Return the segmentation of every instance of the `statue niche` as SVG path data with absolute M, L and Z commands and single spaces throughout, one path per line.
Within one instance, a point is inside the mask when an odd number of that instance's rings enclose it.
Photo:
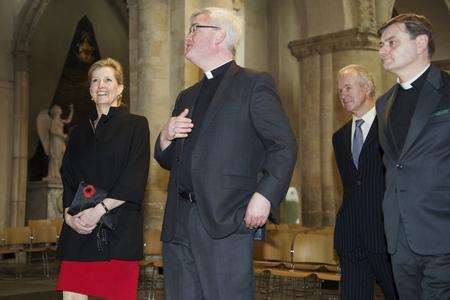
M 77 25 L 56 90 L 50 105 L 50 109 L 45 109 L 39 112 L 36 122 L 39 139 L 34 156 L 29 162 L 28 173 L 29 177 L 26 208 L 26 220 L 62 217 L 63 213 L 62 202 L 63 189 L 61 179 L 60 168 L 66 147 L 66 143 L 72 129 L 96 107 L 91 100 L 88 87 L 88 71 L 92 63 L 101 58 L 91 22 L 84 16 Z

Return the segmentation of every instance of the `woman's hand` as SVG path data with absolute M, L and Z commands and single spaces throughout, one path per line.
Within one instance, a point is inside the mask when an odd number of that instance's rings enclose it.
M 99 221 L 102 216 L 106 213 L 105 209 L 99 204 L 95 205 L 97 206 L 84 210 L 76 215 L 77 216 L 78 216 L 83 223 L 90 227 L 91 226 L 95 227 Z
M 73 216 L 67 213 L 65 213 L 65 222 L 73 229 L 78 233 L 81 234 L 90 234 L 92 231 L 96 226 L 96 223 L 94 226 L 86 224 L 85 222 L 80 219 L 79 214 Z

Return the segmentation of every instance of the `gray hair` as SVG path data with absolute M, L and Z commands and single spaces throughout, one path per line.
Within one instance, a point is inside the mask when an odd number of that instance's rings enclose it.
M 347 66 L 346 66 L 339 70 L 338 74 L 340 75 L 349 70 L 351 70 L 355 71 L 361 80 L 362 83 L 368 85 L 370 90 L 370 97 L 373 98 L 375 97 L 375 86 L 373 76 L 364 66 L 356 64 L 352 64 Z
M 228 49 L 235 55 L 237 46 L 240 39 L 244 22 L 241 18 L 237 16 L 231 11 L 222 8 L 214 7 L 208 7 L 198 10 L 194 11 L 190 18 L 190 22 L 192 23 L 192 20 L 199 15 L 204 14 L 208 15 L 211 20 L 211 25 L 219 27 L 226 32 L 226 42 Z

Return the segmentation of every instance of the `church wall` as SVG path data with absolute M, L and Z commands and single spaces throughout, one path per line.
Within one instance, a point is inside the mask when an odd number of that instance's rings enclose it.
M 298 100 L 300 89 L 300 75 L 296 58 L 291 53 L 287 46 L 289 41 L 297 39 L 302 35 L 303 25 L 299 19 L 298 10 L 298 1 L 292 0 L 283 0 L 279 2 L 270 1 L 267 8 L 268 16 L 268 31 L 269 71 L 275 78 L 278 88 L 280 97 L 283 107 L 289 118 L 298 143 L 299 141 L 299 119 L 300 113 Z M 300 168 L 300 155 L 297 160 L 297 165 L 294 172 L 291 184 L 301 195 Z M 280 208 L 281 213 L 287 203 L 283 203 Z M 279 220 L 285 223 L 292 220 Z
M 0 119 L 0 213 L 0 230 L 9 224 L 9 218 L 8 214 L 9 208 L 9 202 L 11 194 L 11 175 L 12 167 L 11 163 L 13 147 L 13 125 L 14 87 L 14 70 L 12 55 L 14 44 L 14 29 L 17 22 L 17 15 L 23 1 L 2 1 L 0 4 L 0 26 L 1 30 L 0 39 L 0 110 L 1 114 Z
M 39 111 L 49 107 L 53 98 L 77 24 L 83 16 L 87 15 L 93 26 L 96 38 L 102 57 L 110 56 L 120 61 L 124 67 L 127 83 L 128 81 L 128 35 L 127 28 L 115 8 L 106 0 L 98 0 L 94 1 L 84 0 L 75 1 L 67 0 L 50 1 L 39 22 L 30 45 L 30 91 L 28 156 L 31 157 L 34 153 L 38 139 L 35 121 Z
M 259 71 L 269 71 L 269 67 L 268 62 L 269 58 L 268 27 L 267 13 L 268 1 L 264 0 L 249 0 L 245 2 L 244 18 L 245 22 L 244 36 L 243 62 L 244 66 L 255 69 Z

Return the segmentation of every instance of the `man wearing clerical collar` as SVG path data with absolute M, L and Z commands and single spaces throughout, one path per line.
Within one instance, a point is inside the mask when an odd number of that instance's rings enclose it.
M 164 268 L 165 299 L 225 299 L 253 299 L 253 237 L 257 229 L 263 227 L 271 213 L 284 198 L 290 182 L 296 159 L 297 145 L 287 118 L 281 107 L 273 80 L 269 75 L 240 67 L 235 63 L 234 57 L 243 22 L 232 12 L 218 8 L 206 8 L 193 13 L 190 19 L 191 26 L 185 40 L 185 57 L 204 72 L 203 80 L 180 93 L 170 118 L 160 133 L 155 146 L 155 158 L 163 168 L 170 170 L 168 193 L 162 232 Z
M 391 254 L 394 276 L 400 299 L 450 299 L 450 245 L 449 240 L 450 224 L 450 103 L 448 98 L 450 86 L 449 75 L 430 65 L 431 57 L 435 49 L 432 33 L 432 24 L 423 16 L 412 14 L 402 14 L 388 21 L 379 28 L 380 42 L 379 54 L 384 68 L 398 77 L 398 83 L 377 100 L 377 114 L 379 122 L 379 139 L 384 152 L 384 162 L 386 169 L 386 190 L 383 202 L 384 221 L 389 253 Z

